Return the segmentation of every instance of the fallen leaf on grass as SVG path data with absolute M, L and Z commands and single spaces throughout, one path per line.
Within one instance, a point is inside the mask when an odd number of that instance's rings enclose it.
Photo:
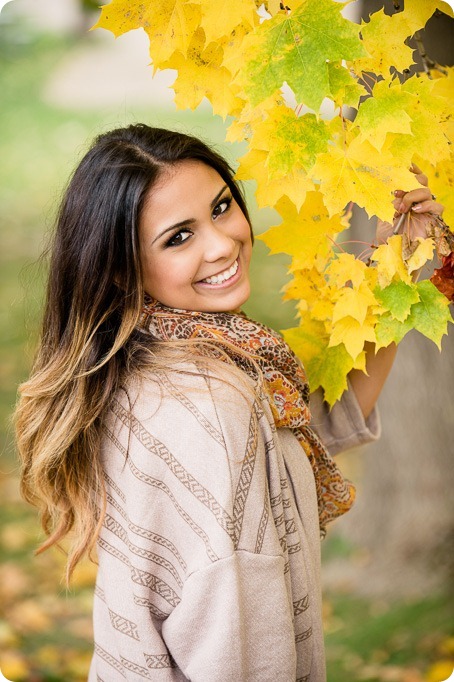
M 32 599 L 21 602 L 8 611 L 7 616 L 8 620 L 20 633 L 37 632 L 41 632 L 47 630 L 51 627 L 51 620 L 40 604 Z
M 21 680 L 25 680 L 28 672 L 27 666 L 22 656 L 16 652 L 6 652 L 1 654 L 0 655 L 0 669 L 2 674 L 9 680 L 16 682 L 20 682 Z

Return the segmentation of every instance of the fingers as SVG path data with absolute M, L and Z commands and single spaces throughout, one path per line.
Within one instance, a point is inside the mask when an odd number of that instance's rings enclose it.
M 399 189 L 394 193 L 396 198 L 393 202 L 394 208 L 400 213 L 406 213 L 411 209 L 414 204 L 422 204 L 430 201 L 434 204 L 430 190 L 427 188 L 422 187 L 408 192 L 403 192 Z
M 438 215 L 442 215 L 444 207 L 443 205 L 439 203 L 434 200 L 430 199 L 430 200 L 423 201 L 416 204 L 411 207 L 411 210 L 416 213 L 430 213 Z
M 414 173 L 418 181 L 422 185 L 427 187 L 428 185 L 428 178 L 423 172 L 416 164 L 412 163 L 410 170 L 413 174 Z

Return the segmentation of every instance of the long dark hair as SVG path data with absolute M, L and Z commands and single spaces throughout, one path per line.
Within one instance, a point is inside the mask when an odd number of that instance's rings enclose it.
M 139 249 L 138 226 L 146 195 L 166 168 L 188 159 L 200 161 L 217 170 L 249 221 L 248 212 L 241 192 L 225 159 L 197 138 L 178 132 L 136 124 L 99 135 L 74 172 L 61 202 L 51 249 L 50 269 L 40 343 L 30 379 L 20 387 L 20 398 L 16 414 L 17 444 L 23 464 L 21 485 L 24 497 L 40 509 L 43 526 L 48 538 L 40 547 L 40 552 L 58 542 L 73 528 L 76 537 L 68 558 L 68 578 L 83 554 L 93 547 L 102 519 L 97 509 L 104 489 L 99 458 L 101 419 L 127 371 L 134 369 L 135 350 L 140 346 L 136 329 L 143 302 L 143 291 Z

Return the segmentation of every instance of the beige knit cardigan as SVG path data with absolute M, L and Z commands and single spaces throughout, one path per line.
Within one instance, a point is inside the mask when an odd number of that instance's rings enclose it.
M 175 372 L 134 381 L 114 399 L 105 427 L 102 454 L 107 492 L 107 512 L 98 544 L 99 566 L 94 605 L 94 652 L 88 682 L 144 681 L 169 682 L 188 680 L 198 682 L 325 682 L 320 585 L 320 540 L 315 487 L 311 465 L 290 429 L 276 429 L 266 397 L 256 388 L 252 397 L 245 388 L 232 386 L 213 371 L 207 379 L 194 364 L 186 375 Z M 350 389 L 330 413 L 316 392 L 311 403 L 312 424 L 332 454 L 378 438 L 379 426 L 375 411 L 366 424 Z

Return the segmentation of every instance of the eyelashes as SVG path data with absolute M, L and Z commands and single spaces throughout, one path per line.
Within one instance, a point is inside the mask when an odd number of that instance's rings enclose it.
M 192 231 L 187 228 L 182 228 L 175 233 L 170 239 L 166 241 L 165 246 L 166 247 L 178 246 L 188 240 L 192 234 Z M 185 234 L 190 236 L 183 237 Z
M 186 242 L 194 234 L 192 230 L 186 227 L 184 227 L 175 232 L 165 243 L 165 248 L 178 246 Z M 222 198 L 213 209 L 212 213 L 212 217 L 215 221 L 220 216 L 226 213 L 230 209 L 233 199 L 231 195 Z
M 218 202 L 218 204 L 214 207 L 213 212 L 213 216 L 216 217 L 228 211 L 232 202 L 232 196 L 227 196 Z M 219 210 L 224 205 L 225 203 L 225 207 L 224 210 Z

